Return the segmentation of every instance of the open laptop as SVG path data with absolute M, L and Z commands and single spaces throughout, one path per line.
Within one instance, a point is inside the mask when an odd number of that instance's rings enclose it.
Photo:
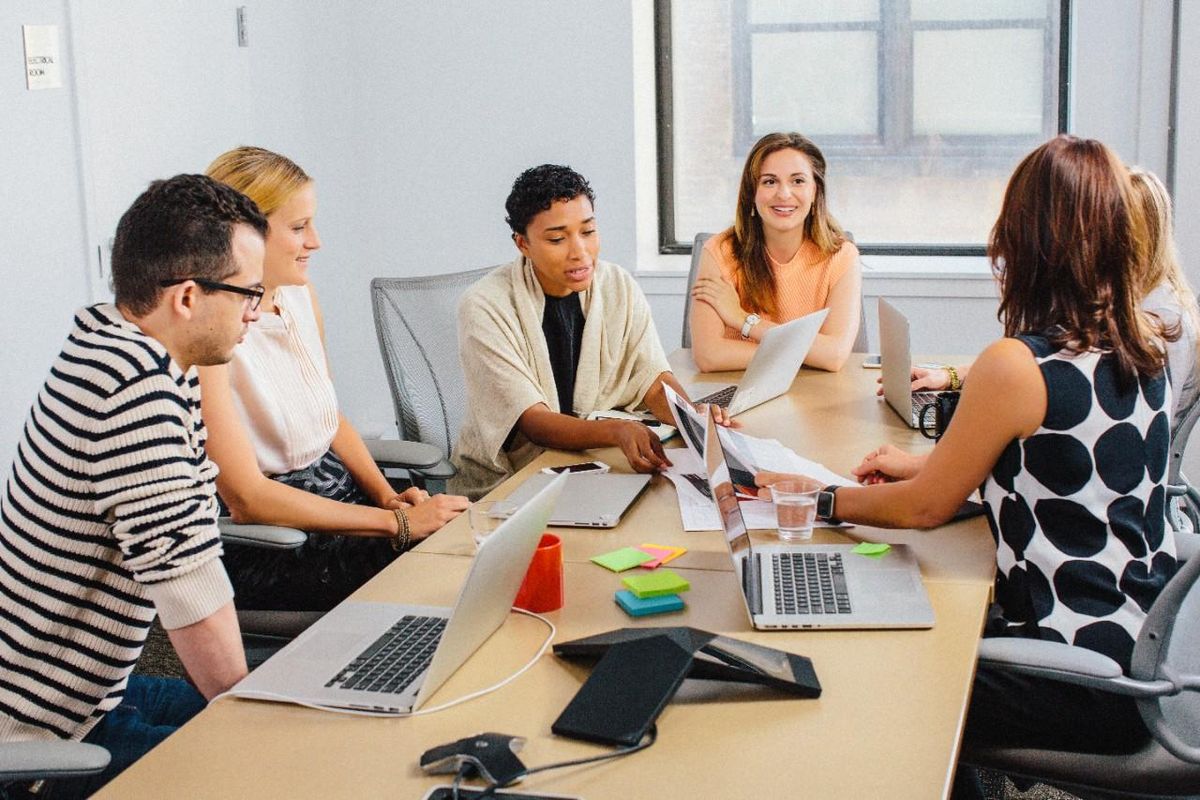
M 920 409 L 936 400 L 937 392 L 912 392 L 912 369 L 909 324 L 903 313 L 885 299 L 879 298 L 878 307 L 881 353 L 881 375 L 885 400 L 911 428 L 920 428 Z
M 553 479 L 493 533 L 479 549 L 454 608 L 403 605 L 390 603 L 343 602 L 231 689 L 234 696 L 398 714 L 417 709 L 501 626 L 511 607 L 566 478 L 564 474 Z
M 764 335 L 738 384 L 726 386 L 701 398 L 695 402 L 714 404 L 727 409 L 730 415 L 734 416 L 784 394 L 789 390 L 828 313 L 828 309 L 822 309 L 811 314 L 774 327 Z
M 886 555 L 878 559 L 852 553 L 853 544 L 753 544 L 734 493 L 723 449 L 710 414 L 706 439 L 705 459 L 709 477 L 709 483 L 752 626 L 757 629 L 841 628 L 931 628 L 935 619 L 912 552 L 906 545 L 892 545 Z
M 643 474 L 601 474 L 582 473 L 566 475 L 567 481 L 550 515 L 549 524 L 553 526 L 611 528 L 617 526 L 622 516 L 647 486 L 652 476 Z M 507 499 L 520 507 L 535 496 L 557 476 L 538 473 L 525 480 Z

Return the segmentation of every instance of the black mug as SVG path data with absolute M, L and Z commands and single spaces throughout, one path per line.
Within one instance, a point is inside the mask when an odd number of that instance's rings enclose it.
M 960 391 L 944 391 L 938 393 L 933 402 L 925 404 L 921 409 L 918 418 L 920 432 L 928 439 L 939 440 L 945 432 L 956 408 L 960 395 Z M 933 414 L 932 425 L 929 424 L 929 413 L 932 409 Z

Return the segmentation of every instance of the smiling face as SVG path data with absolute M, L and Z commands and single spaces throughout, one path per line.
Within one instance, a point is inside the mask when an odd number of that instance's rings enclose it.
M 537 214 L 529 223 L 524 234 L 514 234 L 514 241 L 522 254 L 531 260 L 539 283 L 547 296 L 564 297 L 573 292 L 583 292 L 591 285 L 599 250 L 600 240 L 592 204 L 586 196 L 581 194 L 570 200 L 555 201 L 550 208 Z
M 284 285 L 300 285 L 308 283 L 308 260 L 312 253 L 322 246 L 314 222 L 316 207 L 315 185 L 310 181 L 299 189 L 284 203 L 268 216 L 269 234 L 267 238 L 263 282 L 269 288 Z
M 791 148 L 774 151 L 764 158 L 756 186 L 754 205 L 766 233 L 788 233 L 803 228 L 816 196 L 817 188 L 811 160 L 799 151 Z

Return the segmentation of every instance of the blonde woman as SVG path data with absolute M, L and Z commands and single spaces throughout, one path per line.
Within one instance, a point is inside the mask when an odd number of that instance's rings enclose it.
M 1130 171 L 1135 200 L 1145 219 L 1151 251 L 1144 283 L 1147 294 L 1142 306 L 1144 311 L 1156 315 L 1168 329 L 1178 328 L 1180 336 L 1176 341 L 1168 341 L 1166 347 L 1174 400 L 1173 430 L 1182 420 L 1182 412 L 1194 403 L 1198 389 L 1194 372 L 1197 352 L 1197 333 L 1200 328 L 1196 297 L 1179 264 L 1173 229 L 1173 207 L 1168 191 L 1157 175 L 1134 166 Z
M 766 332 L 777 325 L 826 307 L 830 311 L 805 361 L 806 365 L 835 372 L 843 366 L 853 347 L 860 319 L 861 279 L 858 252 L 828 210 L 826 198 L 826 161 L 816 144 L 798 133 L 771 133 L 759 140 L 749 153 L 742 173 L 734 224 L 705 244 L 692 294 L 691 330 L 694 360 L 702 371 L 744 370 Z
M 285 157 L 260 148 L 241 147 L 220 155 L 208 169 L 208 175 L 242 192 L 256 202 L 269 222 L 263 271 L 262 313 L 229 364 L 200 370 L 208 454 L 219 465 L 218 492 L 236 522 L 284 525 L 310 531 L 308 543 L 296 551 L 280 552 L 226 545 L 225 561 L 241 606 L 326 611 L 390 562 L 404 546 L 430 535 L 467 507 L 466 498 L 447 495 L 430 496 L 415 488 L 397 494 L 372 460 L 359 434 L 339 410 L 325 351 L 323 320 L 317 297 L 309 282 L 310 259 L 321 246 L 315 223 L 317 205 L 315 183 L 300 167 Z

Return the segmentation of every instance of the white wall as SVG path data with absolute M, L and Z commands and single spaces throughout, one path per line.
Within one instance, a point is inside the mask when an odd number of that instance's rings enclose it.
M 647 166 L 633 157 L 640 128 L 633 114 L 653 76 L 634 66 L 635 17 L 649 0 L 615 0 L 570 6 L 551 0 L 513 0 L 506 2 L 328 4 L 314 0 L 237 0 L 249 6 L 250 48 L 237 48 L 232 0 L 164 4 L 150 0 L 5 0 L 0 12 L 0 117 L 3 228 L 0 232 L 0 303 L 8 333 L 0 364 L 6 383 L 0 404 L 0 461 L 7 463 L 29 403 L 59 347 L 73 308 L 106 291 L 93 276 L 97 248 L 111 236 L 117 217 L 149 180 L 181 171 L 202 171 L 214 155 L 237 144 L 259 144 L 291 155 L 318 179 L 323 250 L 314 263 L 313 280 L 324 302 L 336 384 L 347 414 L 368 434 L 390 428 L 392 411 L 374 338 L 367 286 L 373 276 L 455 271 L 505 261 L 513 252 L 503 220 L 503 201 L 517 171 L 544 160 L 568 163 L 590 177 L 597 191 L 605 257 L 634 269 L 655 265 L 638 256 L 636 186 L 646 187 Z M 1169 57 L 1169 3 L 1157 0 L 1091 0 L 1076 3 L 1073 130 L 1108 140 L 1123 157 L 1160 171 L 1165 165 L 1165 58 Z M 996 335 L 994 290 L 979 276 L 904 278 L 914 268 L 868 257 L 867 300 L 873 329 L 873 296 L 895 296 L 914 319 L 916 351 L 974 351 Z M 1181 224 L 1199 207 L 1200 161 L 1186 145 L 1200 127 L 1194 88 L 1200 80 L 1200 12 L 1186 2 L 1178 200 Z M 21 71 L 21 23 L 60 24 L 69 85 L 58 91 L 26 92 Z M 664 344 L 678 343 L 684 288 L 681 276 L 642 276 Z M 1190 265 L 1200 248 L 1193 226 L 1180 224 L 1181 246 Z
M 82 221 L 81 179 L 77 170 L 78 144 L 71 79 L 67 8 L 64 3 L 41 0 L 7 0 L 0 5 L 0 150 L 0 295 L 0 316 L 5 334 L 0 356 L 0 462 L 7 468 L 29 408 L 69 328 L 70 311 L 88 301 L 88 251 Z M 51 24 L 60 26 L 60 51 L 66 64 L 64 88 L 35 91 L 26 91 L 21 24 Z

